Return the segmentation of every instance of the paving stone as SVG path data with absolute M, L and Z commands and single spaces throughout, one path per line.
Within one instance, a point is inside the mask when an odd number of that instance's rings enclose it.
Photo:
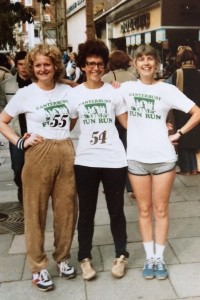
M 17 190 L 14 186 L 12 191 L 11 189 L 9 192 L 6 190 L 1 190 L 0 193 L 0 203 L 15 202 L 15 201 L 18 202 L 17 194 Z
M 200 237 L 195 237 L 191 238 L 184 238 L 174 239 L 170 239 L 169 242 L 174 252 L 178 258 L 181 263 L 189 263 L 200 262 L 200 253 L 199 249 L 200 241 Z
M 16 281 L 21 280 L 23 270 L 26 257 L 25 254 L 17 254 L 13 255 L 7 255 L 2 258 L 1 256 L 0 271 L 0 281 L 1 283 L 9 281 Z M 0 299 L 4 299 L 5 298 L 1 298 L 0 296 Z M 0 289 L 1 291 L 1 287 Z
M 180 189 L 178 188 L 177 190 L 182 197 L 182 199 L 185 199 L 189 201 L 200 201 L 200 187 L 198 186 L 196 187 L 187 187 Z
M 129 300 L 144 299 L 153 300 L 176 299 L 176 295 L 174 291 L 173 287 L 168 279 L 161 282 L 155 279 L 153 280 L 145 280 L 142 276 L 140 270 L 135 269 L 133 270 L 128 270 L 126 276 L 121 279 L 116 279 L 111 276 L 110 272 L 104 272 L 97 274 L 99 275 L 97 279 L 91 282 L 86 282 L 86 288 L 87 292 L 88 300 L 123 300 L 121 299 Z
M 169 233 L 168 238 L 172 239 L 175 238 L 193 237 L 200 236 L 200 220 L 199 216 L 195 217 L 184 218 L 174 219 L 170 219 L 169 224 Z
M 55 289 L 47 293 L 42 292 L 38 290 L 34 285 L 33 287 L 30 280 L 9 283 L 5 283 L 1 284 L 0 291 L 0 299 L 5 300 L 14 300 L 12 299 L 19 300 L 43 300 L 48 299 L 55 300 L 64 299 L 83 300 L 87 300 L 85 286 L 84 282 L 80 276 L 76 278 L 71 280 L 67 280 L 63 278 L 55 278 L 54 281 Z
M 7 255 L 8 255 L 9 250 L 14 236 L 11 234 L 1 234 L 0 237 L 0 257 L 3 257 Z M 2 258 L 0 258 L 1 261 Z
M 192 217 L 195 217 L 200 215 L 200 201 L 193 201 L 189 202 L 185 201 L 186 202 L 182 202 L 170 203 L 169 206 L 169 215 L 171 219 L 174 218 Z
M 199 285 L 200 279 L 200 263 L 194 263 L 192 264 L 184 264 L 174 265 L 170 266 L 170 280 L 178 297 L 176 298 L 181 299 L 187 297 L 194 297 L 194 299 L 199 299 L 200 291 L 200 283 Z M 195 298 L 196 295 L 199 298 Z M 191 299 L 193 298 L 188 298 Z

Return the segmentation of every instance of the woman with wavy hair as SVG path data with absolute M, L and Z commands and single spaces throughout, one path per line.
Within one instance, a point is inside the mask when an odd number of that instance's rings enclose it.
M 59 270 L 61 276 L 71 278 L 75 276 L 75 269 L 68 264 L 69 253 L 74 231 L 77 213 L 75 180 L 73 168 L 74 162 L 74 149 L 73 144 L 70 138 L 70 130 L 69 111 L 67 98 L 68 92 L 72 88 L 66 85 L 58 83 L 58 81 L 62 75 L 63 69 L 60 50 L 56 46 L 38 45 L 28 53 L 26 60 L 26 64 L 33 83 L 28 86 L 18 90 L 6 107 L 0 116 L 0 131 L 8 140 L 19 148 L 25 151 L 25 162 L 22 174 L 24 206 L 25 228 L 25 238 L 29 263 L 33 278 L 33 282 L 40 290 L 45 291 L 52 290 L 54 287 L 52 280 L 47 270 L 48 262 L 47 256 L 44 249 L 46 219 L 49 199 L 51 196 L 53 211 L 54 243 L 55 249 L 53 256 Z M 8 125 L 12 118 L 22 113 L 25 114 L 28 132 L 22 137 L 18 136 Z

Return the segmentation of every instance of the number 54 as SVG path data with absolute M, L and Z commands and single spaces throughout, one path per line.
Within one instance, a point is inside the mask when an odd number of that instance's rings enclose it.
M 106 143 L 106 131 L 104 131 L 101 133 L 98 132 L 100 131 L 95 131 L 97 132 L 93 132 L 92 137 L 90 141 L 90 144 L 95 145 L 93 144 L 97 144 L 99 141 L 101 144 Z

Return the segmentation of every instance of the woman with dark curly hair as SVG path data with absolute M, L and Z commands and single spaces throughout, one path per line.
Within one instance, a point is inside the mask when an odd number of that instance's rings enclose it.
M 137 80 L 136 72 L 134 73 L 129 71 L 130 67 L 131 60 L 132 60 L 129 55 L 125 52 L 121 50 L 115 50 L 110 53 L 109 60 L 109 72 L 102 76 L 102 81 L 105 82 L 112 83 L 110 82 L 116 81 L 122 83 L 128 81 L 133 81 Z M 116 120 L 115 124 L 117 128 L 119 135 L 120 138 L 126 150 L 127 147 L 127 132 L 125 128 L 120 124 L 118 120 Z M 135 198 L 135 196 L 127 176 L 126 183 L 126 189 L 129 194 L 131 198 Z
M 124 277 L 128 254 L 126 250 L 127 239 L 126 230 L 126 223 L 123 206 L 124 204 L 124 193 L 127 165 L 125 151 L 115 126 L 115 118 L 121 119 L 122 115 L 126 115 L 126 108 L 123 102 L 123 98 L 119 94 L 111 85 L 102 81 L 101 78 L 107 65 L 109 57 L 109 52 L 107 46 L 100 40 L 89 40 L 79 46 L 79 51 L 77 60 L 79 65 L 85 73 L 87 81 L 72 89 L 69 95 L 69 102 L 71 106 L 71 122 L 75 123 L 78 117 L 80 122 L 80 135 L 75 160 L 75 173 L 79 203 L 78 235 L 79 247 L 78 258 L 82 271 L 82 277 L 86 280 L 90 280 L 96 276 L 96 272 L 91 263 L 92 256 L 91 254 L 94 229 L 94 219 L 95 215 L 100 182 L 102 182 L 110 218 L 110 224 L 115 246 L 115 257 L 112 268 L 112 275 L 118 278 Z
M 0 115 L 0 131 L 10 142 L 14 144 L 20 149 L 25 150 L 25 162 L 22 174 L 24 206 L 25 228 L 25 238 L 29 263 L 33 276 L 33 282 L 40 290 L 45 291 L 52 290 L 54 287 L 51 277 L 46 269 L 48 265 L 48 260 L 44 248 L 45 226 L 49 199 L 51 196 L 54 216 L 54 242 L 55 250 L 52 256 L 56 262 L 61 276 L 71 278 L 75 276 L 75 269 L 68 264 L 69 253 L 75 226 L 77 213 L 76 194 L 74 171 L 74 149 L 72 141 L 69 137 L 70 133 L 69 124 L 69 111 L 67 97 L 69 91 L 71 87 L 57 82 L 62 75 L 63 69 L 60 50 L 56 46 L 38 45 L 27 54 L 26 61 L 27 67 L 34 82 L 28 86 L 18 90 Z M 23 137 L 19 137 L 8 125 L 12 118 L 24 112 L 26 119 L 28 132 Z

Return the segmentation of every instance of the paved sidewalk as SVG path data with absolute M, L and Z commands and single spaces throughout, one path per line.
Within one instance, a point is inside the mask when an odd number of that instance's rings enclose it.
M 185 299 L 200 299 L 200 179 L 200 175 L 195 176 L 177 176 L 172 193 L 170 201 L 170 220 L 169 237 L 166 249 L 166 261 L 170 275 L 168 279 L 163 281 L 143 279 L 142 274 L 143 263 L 145 258 L 138 227 L 137 211 L 135 203 L 125 192 L 125 212 L 127 220 L 128 248 L 130 255 L 128 262 L 126 276 L 121 279 L 116 279 L 112 277 L 110 271 L 114 254 L 113 240 L 110 232 L 109 219 L 102 189 L 100 188 L 99 193 L 98 206 L 95 221 L 95 226 L 93 254 L 93 262 L 94 266 L 97 271 L 97 278 L 91 282 L 84 281 L 80 275 L 80 269 L 77 260 L 77 252 L 78 248 L 77 237 L 77 232 L 75 232 L 71 253 L 72 257 L 71 262 L 77 269 L 78 275 L 75 279 L 69 280 L 60 278 L 54 262 L 51 256 L 53 248 L 52 215 L 51 207 L 49 207 L 47 220 L 46 233 L 46 243 L 45 248 L 48 254 L 50 262 L 49 269 L 55 283 L 55 290 L 47 293 L 43 293 L 31 286 L 31 275 L 27 266 L 26 252 L 23 234 L 19 235 L 8 233 L 0 234 L 0 300 L 9 300 L 53 299 L 94 300 L 133 300 L 137 299 L 158 300 Z M 8 144 L 5 140 L 5 147 L 0 146 L 0 204 L 10 202 L 17 202 L 16 188 L 12 180 L 13 176 L 10 166 L 10 160 L 8 148 Z M 74 142 L 77 142 L 76 135 L 74 135 Z M 0 140 L 4 139 L 0 135 Z

